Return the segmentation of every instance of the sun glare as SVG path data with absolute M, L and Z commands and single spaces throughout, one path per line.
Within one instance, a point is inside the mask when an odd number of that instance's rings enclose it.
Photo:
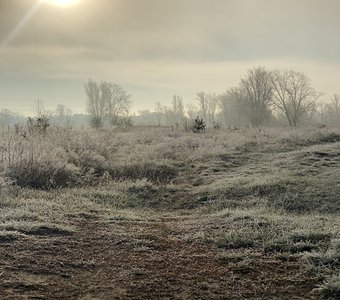
M 79 3 L 81 1 L 79 0 L 46 0 L 47 3 L 57 6 L 59 6 L 63 7 L 75 5 Z

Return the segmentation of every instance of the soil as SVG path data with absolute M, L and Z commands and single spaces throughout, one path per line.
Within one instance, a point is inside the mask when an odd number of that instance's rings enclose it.
M 77 229 L 71 234 L 56 234 L 54 229 L 49 233 L 46 227 L 30 234 L 27 238 L 15 240 L 5 240 L 0 242 L 0 299 L 166 299 L 319 299 L 310 292 L 317 282 L 304 268 L 298 258 L 293 257 L 285 261 L 274 256 L 261 254 L 247 263 L 236 263 L 225 255 L 227 251 L 212 245 L 189 241 L 183 238 L 178 225 L 180 219 L 161 219 L 154 221 L 132 221 L 95 217 L 97 218 L 80 218 L 72 220 Z

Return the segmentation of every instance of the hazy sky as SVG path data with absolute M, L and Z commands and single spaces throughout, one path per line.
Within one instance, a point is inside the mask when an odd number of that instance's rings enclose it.
M 76 112 L 85 112 L 86 102 L 83 85 L 89 78 L 109 81 L 122 85 L 133 97 L 135 111 L 145 108 L 153 109 L 157 101 L 170 105 L 173 93 L 182 95 L 185 102 L 191 102 L 199 90 L 219 93 L 237 84 L 248 69 L 260 65 L 269 68 L 291 68 L 304 72 L 311 77 L 315 88 L 327 94 L 326 98 L 335 93 L 340 93 L 340 0 L 118 0 L 82 0 L 76 5 L 68 7 L 59 7 L 44 3 L 37 7 L 38 0 L 0 0 L 0 109 L 5 108 L 26 113 L 32 111 L 34 100 L 42 99 L 47 109 L 54 109 L 57 104 L 65 104 Z

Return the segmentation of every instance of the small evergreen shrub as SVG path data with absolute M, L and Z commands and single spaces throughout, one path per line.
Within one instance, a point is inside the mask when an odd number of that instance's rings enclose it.
M 202 118 L 200 119 L 197 115 L 197 117 L 194 121 L 192 130 L 193 130 L 194 133 L 201 133 L 205 132 L 206 125 Z

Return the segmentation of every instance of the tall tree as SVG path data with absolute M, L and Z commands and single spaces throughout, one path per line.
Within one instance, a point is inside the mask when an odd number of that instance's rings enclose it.
M 273 99 L 272 103 L 274 107 L 281 111 L 285 116 L 288 122 L 291 127 L 297 127 L 301 122 L 304 116 L 308 115 L 310 113 L 315 111 L 316 107 L 316 102 L 322 94 L 315 91 L 315 90 L 311 85 L 311 80 L 304 73 L 291 70 L 277 70 L 272 73 L 271 79 L 273 90 Z
M 56 121 L 58 125 L 63 125 L 67 127 L 70 127 L 71 125 L 71 118 L 73 114 L 72 110 L 64 105 L 60 104 L 58 104 L 55 111 L 55 115 Z
M 197 106 L 196 105 L 192 103 L 188 103 L 186 106 L 186 113 L 190 121 L 194 121 L 194 120 L 197 116 L 199 114 L 199 110 Z
M 106 95 L 103 95 L 99 84 L 91 79 L 86 83 L 84 85 L 85 91 L 87 98 L 87 110 L 90 115 L 90 123 L 92 127 L 97 129 L 103 127 L 103 120 L 106 113 L 107 113 L 108 103 Z
M 239 126 L 242 124 L 247 124 L 248 120 L 246 110 L 243 106 L 242 97 L 240 89 L 236 87 L 229 89 L 224 93 L 218 97 L 218 103 L 222 119 L 226 127 L 235 126 Z
M 271 72 L 267 71 L 264 67 L 258 67 L 252 69 L 248 71 L 247 75 L 241 79 L 240 87 L 242 94 L 242 100 L 244 104 L 248 111 L 250 120 L 252 126 L 255 127 L 262 125 L 265 120 L 270 114 L 270 104 L 272 100 L 272 95 Z
M 214 93 L 210 94 L 211 93 L 207 94 L 206 95 L 206 101 L 207 107 L 208 121 L 210 125 L 211 125 L 215 124 L 215 119 L 218 106 L 218 99 Z
M 195 99 L 199 102 L 199 104 L 203 117 L 204 121 L 206 119 L 207 113 L 207 106 L 206 93 L 204 92 L 198 92 Z
M 119 118 L 129 115 L 129 110 L 132 103 L 131 99 L 131 95 L 130 95 L 120 86 L 116 84 L 112 83 L 102 82 L 101 85 L 103 91 L 105 91 L 104 95 L 107 100 L 109 113 L 111 120 L 111 125 L 117 125 L 119 122 Z
M 158 125 L 161 125 L 162 121 L 162 116 L 164 113 L 164 109 L 160 102 L 157 102 L 155 106 L 154 112 L 155 110 Z
M 179 124 L 183 121 L 184 115 L 184 108 L 182 98 L 180 95 L 175 95 L 173 96 L 172 105 L 172 109 L 175 123 Z
M 340 125 L 340 97 L 338 94 L 334 94 L 331 99 L 331 103 L 329 104 L 331 117 L 334 124 Z
M 131 96 L 120 86 L 116 84 L 108 82 L 102 81 L 100 84 L 90 79 L 84 86 L 87 97 L 87 106 L 88 112 L 91 117 L 91 126 L 95 128 L 99 128 L 103 126 L 104 117 L 109 116 L 112 125 L 115 125 L 119 123 L 119 117 L 128 115 L 129 109 L 131 105 Z
M 200 103 L 199 104 L 203 117 L 204 120 L 207 121 L 210 126 L 215 122 L 215 117 L 218 106 L 218 99 L 214 93 L 197 92 L 196 96 L 196 100 Z

